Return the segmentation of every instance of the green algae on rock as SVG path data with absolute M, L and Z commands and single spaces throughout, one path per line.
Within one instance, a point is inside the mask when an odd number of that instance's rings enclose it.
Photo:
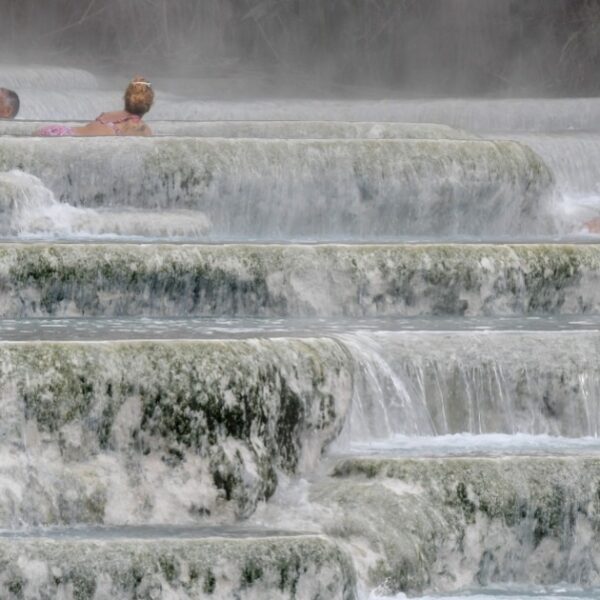
M 600 247 L 593 245 L 477 245 L 473 244 L 403 245 L 132 245 L 37 245 L 0 244 L 0 315 L 5 318 L 35 316 L 284 316 L 288 317 L 361 316 L 582 314 L 596 314 L 600 309 Z
M 62 597 L 74 600 L 118 600 L 168 598 L 175 600 L 190 600 L 202 597 L 217 600 L 261 600 L 267 598 L 275 600 L 355 600 L 355 574 L 350 560 L 331 542 L 322 537 L 285 535 L 281 537 L 226 539 L 222 538 L 188 539 L 181 540 L 155 539 L 129 540 L 125 537 L 102 541 L 43 538 L 0 539 L 0 592 L 2 596 L 22 600 Z
M 326 530 L 341 540 L 351 539 L 355 546 L 360 540 L 373 554 L 365 570 L 370 582 L 391 592 L 458 589 L 474 585 L 525 580 L 538 584 L 569 582 L 585 585 L 597 585 L 600 581 L 598 562 L 600 547 L 595 534 L 600 529 L 600 459 L 585 457 L 546 457 L 435 458 L 417 459 L 352 458 L 339 461 L 334 467 L 332 480 L 314 492 L 314 501 L 336 506 L 336 517 L 330 520 Z
M 162 522 L 185 523 L 223 515 L 249 516 L 259 502 L 268 499 L 277 487 L 278 473 L 295 474 L 314 467 L 323 449 L 333 440 L 341 428 L 352 395 L 352 372 L 347 353 L 333 339 L 275 339 L 190 342 L 36 343 L 0 345 L 0 393 L 4 399 L 3 438 L 23 450 L 23 455 L 7 458 L 2 468 L 8 501 L 0 503 L 0 523 L 6 527 L 18 522 L 43 525 L 77 523 Z M 26 460 L 25 453 L 41 453 L 35 468 Z

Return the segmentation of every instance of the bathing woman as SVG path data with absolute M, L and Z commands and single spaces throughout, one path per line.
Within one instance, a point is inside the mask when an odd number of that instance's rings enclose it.
M 143 78 L 135 77 L 126 89 L 124 97 L 124 110 L 106 113 L 102 113 L 96 120 L 80 127 L 72 127 L 65 125 L 50 125 L 40 128 L 34 135 L 50 137 L 77 136 L 147 136 L 152 135 L 151 128 L 141 119 L 152 107 L 154 99 L 154 92 L 150 83 Z

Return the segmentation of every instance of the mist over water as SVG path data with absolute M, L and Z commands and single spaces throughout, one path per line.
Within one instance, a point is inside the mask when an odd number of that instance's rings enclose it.
M 171 87 L 206 95 L 225 94 L 231 97 L 265 94 L 265 89 L 279 89 L 306 96 L 341 95 L 376 96 L 382 93 L 461 95 L 477 94 L 590 95 L 600 88 L 593 69 L 600 55 L 598 3 L 588 0 L 385 0 L 253 0 L 158 1 L 146 2 L 107 0 L 101 3 L 60 0 L 50 3 L 24 0 L 5 4 L 0 25 L 0 46 L 4 62 L 41 61 L 57 64 L 76 63 L 111 74 L 141 70 L 152 76 L 186 77 Z M 225 87 L 218 82 L 222 77 L 231 78 Z

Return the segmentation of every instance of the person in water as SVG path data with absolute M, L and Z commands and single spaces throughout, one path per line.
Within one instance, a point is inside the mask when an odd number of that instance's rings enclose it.
M 124 110 L 104 113 L 98 116 L 95 121 L 79 127 L 73 127 L 65 125 L 49 125 L 41 128 L 34 135 L 50 137 L 77 136 L 147 136 L 152 135 L 152 130 L 141 118 L 150 110 L 154 101 L 154 93 L 151 83 L 141 77 L 136 77 L 129 83 L 124 96 Z
M 587 233 L 594 234 L 600 234 L 600 217 L 596 217 L 584 223 L 584 229 Z
M 14 119 L 19 112 L 20 104 L 19 96 L 12 90 L 4 88 L 0 88 L 0 119 Z

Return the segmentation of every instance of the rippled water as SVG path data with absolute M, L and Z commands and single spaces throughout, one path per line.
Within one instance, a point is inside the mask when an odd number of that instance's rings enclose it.
M 435 332 L 538 331 L 543 332 L 600 331 L 600 316 L 577 316 L 523 317 L 519 318 L 507 317 L 483 318 L 457 317 L 338 319 L 331 318 L 309 319 L 274 318 L 100 318 L 0 319 L 0 341 L 73 341 L 151 339 L 205 339 L 292 336 L 335 335 L 351 332 L 416 332 L 420 331 Z
M 575 586 L 566 586 L 545 587 L 537 586 L 509 586 L 460 592 L 448 595 L 443 594 L 437 595 L 417 596 L 421 600 L 517 600 L 569 600 L 596 599 L 600 597 L 600 589 L 585 589 Z M 407 596 L 403 594 L 395 596 L 380 596 L 375 593 L 370 596 L 368 600 L 406 600 Z
M 15 530 L 0 530 L 0 539 L 21 539 L 80 540 L 115 540 L 119 539 L 136 540 L 179 539 L 199 539 L 220 538 L 231 539 L 281 537 L 297 536 L 306 534 L 262 527 L 258 528 L 239 526 L 208 526 L 204 527 L 192 526 L 155 526 L 151 525 L 139 526 L 121 526 L 117 527 L 99 526 L 83 526 L 36 528 L 32 527 Z
M 396 435 L 384 440 L 361 443 L 353 443 L 347 451 L 349 455 L 393 457 L 412 457 L 483 456 L 488 457 L 511 456 L 529 456 L 600 455 L 600 437 L 582 437 L 572 438 L 546 435 L 514 434 L 475 434 L 461 433 L 459 434 L 432 436 L 412 436 Z

